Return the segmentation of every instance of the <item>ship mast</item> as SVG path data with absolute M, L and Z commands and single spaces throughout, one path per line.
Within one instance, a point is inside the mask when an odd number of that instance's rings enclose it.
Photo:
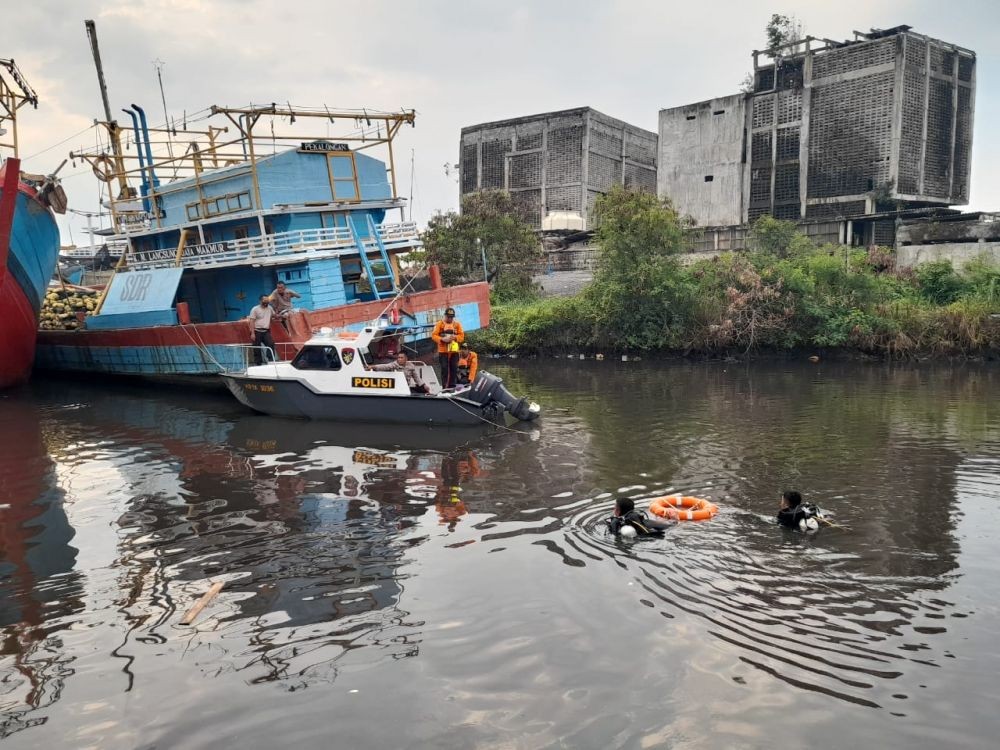
M 101 124 L 107 129 L 112 151 L 115 170 L 119 185 L 121 198 L 126 198 L 130 195 L 125 174 L 126 170 L 124 162 L 120 140 L 120 129 L 116 121 L 112 118 L 106 82 L 101 59 L 95 23 L 93 20 L 85 20 L 85 26 L 93 54 L 106 120 Z
M 37 95 L 27 82 L 13 60 L 0 58 L 0 156 L 4 149 L 11 150 L 13 157 L 18 157 L 17 110 L 28 103 L 37 109 L 38 103 Z

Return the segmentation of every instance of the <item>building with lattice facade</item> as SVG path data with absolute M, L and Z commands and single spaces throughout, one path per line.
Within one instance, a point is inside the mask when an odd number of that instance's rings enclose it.
M 583 230 L 591 228 L 590 215 L 597 197 L 616 184 L 656 193 L 657 135 L 589 108 L 579 108 L 476 125 L 462 129 L 460 148 L 460 187 L 462 195 L 481 190 L 502 189 L 509 191 L 533 227 L 544 230 Z
M 895 226 L 891 219 L 873 220 L 902 210 L 968 204 L 975 90 L 976 57 L 973 51 L 913 32 L 908 25 L 861 34 L 846 43 L 808 38 L 764 52 L 754 51 L 753 89 L 751 93 L 660 111 L 659 192 L 704 226 L 752 222 L 762 214 L 795 221 L 864 219 L 868 242 L 891 245 Z

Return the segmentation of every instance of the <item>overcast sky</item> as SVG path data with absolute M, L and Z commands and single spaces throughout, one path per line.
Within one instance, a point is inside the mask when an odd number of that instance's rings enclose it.
M 411 149 L 415 156 L 414 218 L 424 222 L 434 211 L 457 207 L 458 185 L 443 166 L 457 161 L 459 128 L 474 123 L 587 105 L 641 127 L 656 131 L 658 110 L 735 92 L 750 67 L 750 50 L 765 46 L 763 29 L 772 12 L 794 14 L 810 35 L 838 39 L 851 37 L 852 31 L 909 24 L 918 32 L 976 50 L 978 58 L 971 208 L 1000 211 L 1000 146 L 992 135 L 1000 124 L 1000 4 L 990 0 L 815 0 L 673 2 L 668 0 L 535 1 L 428 0 L 343 2 L 336 0 L 3 0 L 0 57 L 13 57 L 41 98 L 38 111 L 22 111 L 20 126 L 24 170 L 39 172 L 55 168 L 71 148 L 94 147 L 94 131 L 72 138 L 101 116 L 101 103 L 83 20 L 96 19 L 113 113 L 133 102 L 145 107 L 155 122 L 163 121 L 153 60 L 162 59 L 167 103 L 171 116 L 216 104 L 235 106 L 272 101 L 347 108 L 416 109 L 417 127 L 403 130 L 396 144 L 400 155 L 400 193 L 409 193 Z M 78 165 L 63 170 L 71 207 L 92 211 L 97 205 L 97 182 Z M 72 232 L 77 245 L 86 243 L 77 218 Z

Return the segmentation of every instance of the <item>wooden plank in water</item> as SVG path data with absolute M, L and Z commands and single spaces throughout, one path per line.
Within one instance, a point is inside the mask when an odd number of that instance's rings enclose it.
M 215 583 L 187 612 L 181 620 L 181 625 L 189 625 L 216 595 L 220 592 L 224 585 L 224 581 L 220 581 Z

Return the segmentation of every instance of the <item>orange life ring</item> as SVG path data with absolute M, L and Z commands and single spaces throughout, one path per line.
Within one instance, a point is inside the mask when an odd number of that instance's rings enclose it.
M 718 513 L 718 506 L 704 499 L 688 496 L 674 496 L 656 497 L 649 506 L 649 511 L 655 515 L 677 521 L 706 520 L 710 519 Z

